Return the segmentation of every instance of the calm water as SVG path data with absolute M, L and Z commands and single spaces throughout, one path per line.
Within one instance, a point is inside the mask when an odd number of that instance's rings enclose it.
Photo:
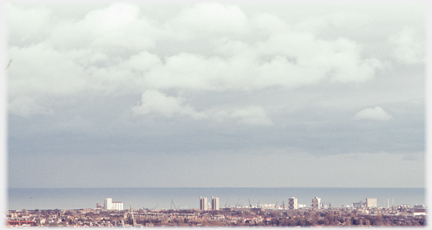
M 115 201 L 120 201 L 124 203 L 124 208 L 129 208 L 131 204 L 133 208 L 166 209 L 171 208 L 171 199 L 177 209 L 184 209 L 199 208 L 199 196 L 205 196 L 211 203 L 211 196 L 219 197 L 220 203 L 220 207 L 229 206 L 234 206 L 237 202 L 243 206 L 249 205 L 249 201 L 255 206 L 258 202 L 262 204 L 275 204 L 276 202 L 279 207 L 284 202 L 287 207 L 288 198 L 293 196 L 297 198 L 299 204 L 311 205 L 311 199 L 316 196 L 321 198 L 322 203 L 331 203 L 332 207 L 340 207 L 346 204 L 352 205 L 353 202 L 365 201 L 365 198 L 377 198 L 378 206 L 387 207 L 387 199 L 390 198 L 390 207 L 393 201 L 395 206 L 402 204 L 409 204 L 411 207 L 416 204 L 425 204 L 425 194 L 426 190 L 422 188 L 34 188 L 18 189 L 10 188 L 8 191 L 8 210 L 18 210 L 25 209 L 29 210 L 38 209 L 66 209 L 95 208 L 97 203 L 103 204 L 105 198 L 111 198 Z

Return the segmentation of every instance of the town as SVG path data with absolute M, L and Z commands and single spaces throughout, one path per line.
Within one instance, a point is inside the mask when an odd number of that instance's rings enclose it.
M 295 197 L 288 198 L 288 205 L 264 204 L 257 206 L 227 207 L 219 208 L 219 197 L 211 197 L 211 205 L 205 197 L 200 197 L 200 209 L 176 209 L 175 205 L 171 199 L 171 209 L 134 209 L 131 204 L 130 209 L 123 209 L 123 203 L 114 201 L 110 198 L 106 198 L 102 207 L 98 202 L 95 209 L 43 210 L 10 210 L 6 213 L 7 227 L 142 227 L 168 226 L 177 227 L 202 226 L 214 227 L 257 226 L 299 226 L 303 227 L 326 226 L 426 226 L 426 208 L 423 204 L 412 207 L 408 205 L 402 205 L 384 208 L 385 207 L 377 207 L 377 198 L 366 198 L 365 202 L 362 201 L 341 207 L 332 207 L 328 205 L 321 204 L 320 198 L 316 197 L 312 199 L 312 206 L 298 205 Z

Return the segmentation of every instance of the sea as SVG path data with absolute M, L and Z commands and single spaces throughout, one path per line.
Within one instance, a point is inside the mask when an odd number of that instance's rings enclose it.
M 288 206 L 288 198 L 296 197 L 299 204 L 311 205 L 312 198 L 317 197 L 321 198 L 321 202 L 332 207 L 342 207 L 342 205 L 351 205 L 360 201 L 364 203 L 366 198 L 377 198 L 378 207 L 396 206 L 404 204 L 412 207 L 416 204 L 425 204 L 426 198 L 426 188 L 420 188 L 261 188 L 221 188 L 216 188 L 11 188 L 7 188 L 8 210 L 31 210 L 96 208 L 97 203 L 103 204 L 105 198 L 110 198 L 114 201 L 123 202 L 124 208 L 145 209 L 199 209 L 199 196 L 206 197 L 211 203 L 211 196 L 219 197 L 220 208 L 226 207 L 243 206 L 262 204 L 274 204 L 278 206 Z

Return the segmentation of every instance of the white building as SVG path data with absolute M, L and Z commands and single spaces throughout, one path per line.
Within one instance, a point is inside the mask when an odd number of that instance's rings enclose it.
M 219 198 L 217 197 L 213 197 L 212 195 L 212 210 L 219 210 Z
M 111 209 L 114 210 L 119 210 L 119 211 L 123 210 L 123 203 L 121 202 L 114 201 L 113 203 L 112 201 L 112 205 Z
M 123 204 L 122 202 L 114 201 L 113 203 L 112 198 L 105 198 L 104 205 L 104 209 L 109 210 L 119 210 L 119 211 L 123 210 Z
M 291 199 L 290 197 L 288 201 L 289 205 L 289 209 L 298 209 L 298 207 L 297 198 L 293 197 L 291 197 Z
M 316 197 L 312 199 L 312 208 L 315 209 L 320 209 L 321 205 L 320 204 L 321 198 Z
M 377 198 L 366 198 L 366 208 L 376 208 L 377 206 Z
M 112 198 L 105 198 L 104 203 L 104 209 L 107 210 L 111 210 L 112 204 Z
M 275 204 L 262 204 L 261 203 L 260 208 L 265 209 L 275 209 Z
M 207 198 L 205 197 L 201 197 L 200 195 L 200 210 L 202 210 L 206 211 L 207 209 Z

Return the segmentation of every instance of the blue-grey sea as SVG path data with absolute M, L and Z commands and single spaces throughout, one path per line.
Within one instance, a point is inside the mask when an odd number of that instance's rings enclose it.
M 299 204 L 311 205 L 312 198 L 320 197 L 323 204 L 330 203 L 332 207 L 340 207 L 344 205 L 351 205 L 355 202 L 363 201 L 367 198 L 377 198 L 378 206 L 385 207 L 395 205 L 407 204 L 411 206 L 418 204 L 425 204 L 426 189 L 422 188 L 8 188 L 8 210 L 60 209 L 96 208 L 96 203 L 103 205 L 105 198 L 111 198 L 115 201 L 123 202 L 125 209 L 129 207 L 151 209 L 168 209 L 172 208 L 183 209 L 199 208 L 199 196 L 207 197 L 210 202 L 212 196 L 219 197 L 221 207 L 238 205 L 249 206 L 249 200 L 252 205 L 261 204 L 276 204 L 280 207 L 284 201 L 286 206 L 289 197 L 296 197 Z

